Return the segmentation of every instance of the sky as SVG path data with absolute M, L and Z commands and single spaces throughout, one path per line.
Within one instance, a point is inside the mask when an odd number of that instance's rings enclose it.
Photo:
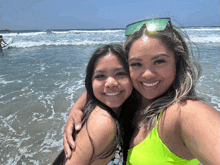
M 125 28 L 127 24 L 145 19 L 156 17 L 170 17 L 173 24 L 184 27 L 185 26 L 220 26 L 220 11 L 219 0 L 125 0 L 60 0 L 0 0 L 0 30 L 4 29 L 15 30 L 35 30 L 58 29 L 102 29 L 121 28 Z

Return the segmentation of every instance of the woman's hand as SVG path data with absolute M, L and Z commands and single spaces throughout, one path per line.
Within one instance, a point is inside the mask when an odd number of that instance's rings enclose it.
M 75 150 L 75 148 L 76 146 L 72 136 L 74 132 L 74 131 L 78 131 L 81 129 L 82 123 L 83 112 L 82 111 L 86 103 L 87 99 L 87 92 L 84 92 L 77 101 L 71 109 L 70 113 L 69 115 L 65 126 L 64 129 L 63 143 L 64 149 L 66 156 L 67 159 L 71 158 L 72 153 L 70 149 Z
M 76 146 L 74 141 L 72 135 L 74 132 L 75 131 L 79 131 L 81 128 L 81 123 L 83 115 L 82 110 L 74 110 L 74 107 L 72 107 L 71 111 L 68 118 L 65 126 L 64 129 L 63 143 L 64 149 L 66 156 L 67 159 L 71 158 L 72 153 L 70 149 L 75 150 L 75 148 Z

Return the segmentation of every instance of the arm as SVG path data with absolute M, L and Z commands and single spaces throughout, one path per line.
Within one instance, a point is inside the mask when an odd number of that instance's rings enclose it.
M 104 159 L 96 160 L 92 163 L 92 159 L 93 160 L 110 149 L 111 148 L 115 138 L 116 132 L 116 126 L 114 121 L 111 117 L 107 112 L 102 110 L 98 107 L 92 112 L 87 122 L 76 136 L 75 142 L 77 146 L 75 150 L 73 151 L 72 152 L 72 157 L 66 161 L 66 165 L 78 165 L 99 164 L 107 164 L 109 160 L 109 157 L 108 159 Z M 102 163 L 99 162 L 102 161 Z M 92 144 L 91 142 L 92 139 Z
M 220 164 L 220 113 L 216 110 L 210 106 L 201 102 L 197 101 L 187 101 L 187 104 L 181 108 L 181 116 L 182 138 L 186 145 L 190 150 L 193 155 L 204 165 L 215 165 Z
M 1 41 L 5 42 L 3 43 L 7 45 L 7 43 L 3 40 Z
M 66 154 L 66 158 L 68 159 L 70 158 L 72 153 L 71 152 L 70 145 L 73 150 L 74 150 L 76 146 L 73 140 L 72 134 L 74 130 L 74 126 L 76 130 L 80 130 L 81 126 L 81 122 L 83 115 L 82 110 L 84 107 L 86 103 L 87 99 L 87 92 L 84 92 L 73 106 L 71 109 L 70 113 L 67 120 L 66 124 L 64 128 L 63 144 L 65 153 Z
M 5 46 L 6 45 L 8 44 L 2 39 L 0 39 L 0 42 L 3 42 Z

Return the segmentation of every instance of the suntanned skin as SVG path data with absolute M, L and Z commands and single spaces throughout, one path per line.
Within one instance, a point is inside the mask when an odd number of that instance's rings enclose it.
M 73 150 L 74 150 L 76 146 L 73 140 L 72 134 L 72 130 L 74 130 L 74 126 L 75 126 L 75 130 L 77 131 L 81 129 L 81 122 L 83 115 L 82 111 L 81 111 L 84 107 L 86 103 L 87 99 L 87 92 L 84 92 L 73 106 L 71 109 L 70 113 L 67 120 L 64 131 L 63 142 L 64 150 L 65 148 L 67 158 L 70 158 L 71 156 L 71 152 L 70 145 Z M 78 109 L 80 111 L 75 111 L 74 109 Z M 74 119 L 71 117 L 74 116 Z M 69 142 L 70 146 L 68 144 Z M 72 136 L 67 136 L 70 135 Z M 74 124 L 71 124 L 72 123 Z
M 187 100 L 186 102 L 174 103 L 164 111 L 159 121 L 158 131 L 161 139 L 171 152 L 182 158 L 190 160 L 196 158 L 204 165 L 216 165 L 220 164 L 220 113 L 210 106 L 200 101 Z M 128 59 L 131 79 L 134 87 L 142 96 L 142 101 L 141 110 L 144 110 L 151 100 L 163 94 L 170 86 L 175 76 L 175 61 L 173 52 L 167 49 L 163 43 L 159 39 L 151 38 L 144 40 L 140 38 L 133 43 L 130 49 Z M 130 149 L 143 141 L 148 135 L 151 132 L 144 127 L 140 128 L 142 129 L 137 130 L 130 145 Z M 71 110 L 76 114 L 80 112 L 80 108 L 84 103 L 76 103 L 80 105 Z M 71 134 L 66 136 L 69 142 Z M 69 152 L 67 147 L 64 151 Z M 77 123 L 81 123 L 80 119 Z
M 220 164 L 220 158 L 219 160 L 220 150 L 220 122 L 219 118 L 220 116 L 219 112 L 210 106 L 199 101 L 193 101 L 189 100 L 184 104 L 178 104 L 176 103 L 170 106 L 167 110 L 163 112 L 159 121 L 158 130 L 159 136 L 162 141 L 168 148 L 171 152 L 180 157 L 189 160 L 196 158 L 204 165 L 213 165 Z M 130 144 L 130 148 L 134 147 L 141 142 L 147 137 L 149 133 L 146 128 L 141 128 Z
M 182 158 L 190 160 L 196 158 L 204 165 L 215 165 L 220 164 L 220 158 L 219 160 L 220 152 L 220 113 L 210 106 L 206 104 L 199 101 L 193 101 L 189 100 L 182 104 L 174 104 L 167 109 L 161 116 L 159 122 L 158 129 L 159 135 L 163 143 L 176 155 Z M 131 143 L 130 148 L 134 147 L 146 138 L 149 133 L 145 128 L 141 128 Z M 73 107 L 70 113 L 80 114 L 83 112 L 79 109 L 74 109 Z M 80 119 L 75 123 L 81 123 L 81 119 L 77 118 Z M 70 135 L 69 142 L 72 137 Z M 71 157 L 71 155 L 68 156 Z
M 71 159 L 68 159 L 65 164 L 68 165 L 87 165 L 91 163 L 91 165 L 96 165 L 101 164 L 99 165 L 107 164 L 111 159 L 113 155 L 111 155 L 107 158 L 103 159 L 98 159 L 92 162 L 90 161 L 96 158 L 103 153 L 104 153 L 110 149 L 111 149 L 113 143 L 115 139 L 116 131 L 116 126 L 114 121 L 108 112 L 98 107 L 96 107 L 94 111 L 91 114 L 87 122 L 87 127 L 88 131 L 86 129 L 86 125 L 84 125 L 78 134 L 77 133 L 75 144 L 76 142 L 76 148 L 72 155 Z M 93 148 L 90 140 L 88 134 L 89 131 L 90 138 L 93 139 L 94 151 L 94 155 L 93 152 Z
M 111 151 L 113 151 L 116 144 L 116 136 L 117 130 L 115 121 L 108 111 L 104 109 L 103 110 L 98 104 L 91 113 L 88 118 L 81 130 L 76 134 L 76 149 L 72 153 L 72 157 L 65 162 L 66 165 L 86 165 L 90 164 L 95 165 L 101 164 L 99 165 L 107 164 L 115 154 L 108 155 Z M 121 106 L 128 98 L 131 94 L 133 89 L 132 86 L 131 81 L 120 60 L 116 55 L 110 53 L 100 58 L 95 62 L 92 78 L 92 86 L 94 97 L 101 102 L 110 108 L 114 112 L 116 116 L 120 116 Z M 82 102 L 85 104 L 86 99 L 82 99 Z M 105 156 L 106 158 L 102 159 L 104 158 L 101 156 Z

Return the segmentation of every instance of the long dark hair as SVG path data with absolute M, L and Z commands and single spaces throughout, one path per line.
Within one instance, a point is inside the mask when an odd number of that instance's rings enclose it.
M 99 101 L 94 95 L 92 85 L 92 77 L 94 72 L 94 68 L 97 61 L 102 57 L 107 55 L 111 53 L 117 56 L 121 62 L 125 70 L 128 74 L 129 76 L 129 68 L 126 57 L 125 52 L 122 46 L 117 44 L 113 44 L 115 45 L 107 45 L 99 47 L 93 54 L 90 59 L 87 66 L 86 70 L 85 85 L 87 92 L 87 102 L 83 110 L 83 114 L 84 114 L 82 121 L 82 126 L 86 125 L 86 129 L 87 127 L 87 121 L 90 115 L 96 106 L 100 106 L 101 107 L 109 113 L 114 120 L 116 124 L 116 129 L 117 131 L 115 139 L 114 144 L 112 144 L 112 148 L 108 151 L 101 155 L 97 158 L 94 160 L 105 158 L 109 156 L 116 151 L 117 146 L 121 144 L 123 151 L 123 155 L 125 155 L 124 159 L 125 159 L 126 159 L 127 152 L 129 145 L 129 141 L 126 137 L 131 133 L 133 129 L 132 124 L 133 115 L 134 111 L 136 108 L 135 99 L 136 97 L 135 90 L 133 90 L 131 95 L 122 105 L 122 113 L 126 115 L 120 115 L 119 120 L 116 115 L 112 110 L 112 109 L 107 106 Z M 54 162 L 53 161 L 53 165 L 60 165 L 64 164 L 66 160 L 64 150 L 58 155 L 58 156 Z M 92 140 L 90 137 L 91 144 L 93 144 Z M 127 162 L 124 160 L 124 164 Z

